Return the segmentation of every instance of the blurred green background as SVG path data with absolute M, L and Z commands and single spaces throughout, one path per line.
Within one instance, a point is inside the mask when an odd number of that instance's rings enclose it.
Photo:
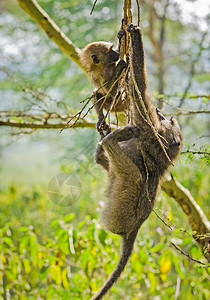
M 36 130 L 12 128 L 0 126 L 0 179 L 0 299 L 88 299 L 96 292 L 113 269 L 119 257 L 120 245 L 120 238 L 104 231 L 103 226 L 100 221 L 100 212 L 104 202 L 107 183 L 107 177 L 103 170 L 94 163 L 94 153 L 99 137 L 96 130 L 87 128 L 67 129 L 60 133 L 60 129 L 48 129 Z M 209 115 L 204 113 L 188 114 L 188 110 L 199 111 L 209 110 L 209 66 L 208 4 L 205 0 L 189 1 L 167 1 L 141 0 L 141 26 L 143 30 L 149 90 L 154 93 L 155 104 L 161 106 L 164 113 L 171 115 L 181 112 L 186 114 L 177 116 L 183 131 L 184 141 L 183 151 L 209 151 Z M 83 107 L 80 101 L 91 95 L 93 87 L 83 72 L 74 62 L 70 61 L 18 5 L 15 0 L 0 0 L 0 113 L 15 110 L 35 113 L 41 110 L 64 112 L 61 100 L 74 113 Z M 204 261 L 200 248 L 192 237 L 192 232 L 185 215 L 174 200 L 169 198 L 165 193 L 160 192 L 155 206 L 161 217 L 168 218 L 176 229 L 171 231 L 152 213 L 139 232 L 133 255 L 121 277 L 105 299 L 153 299 L 157 300 L 178 299 L 209 299 L 209 269 L 193 262 L 176 251 L 169 242 L 174 242 L 196 259 Z M 117 45 L 116 35 L 120 27 L 123 10 L 123 1 L 110 0 L 98 1 L 93 14 L 89 16 L 94 1 L 76 0 L 46 1 L 38 1 L 41 6 L 77 47 L 82 48 L 89 42 L 102 40 L 111 41 Z M 189 190 L 198 204 L 209 218 L 209 155 L 182 154 L 172 171 L 173 176 Z M 75 203 L 67 207 L 56 205 L 48 198 L 48 185 L 51 179 L 61 173 L 72 174 L 81 183 L 81 194 L 76 199 Z M 87 118 L 96 122 L 96 114 L 92 110 Z M 136 1 L 133 5 L 134 19 L 136 20 Z M 164 29 L 164 39 L 161 39 L 161 29 Z

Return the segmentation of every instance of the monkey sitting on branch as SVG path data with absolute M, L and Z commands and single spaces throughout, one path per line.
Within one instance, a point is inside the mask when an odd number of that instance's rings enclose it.
M 102 220 L 107 230 L 120 235 L 122 238 L 122 249 L 119 261 L 114 270 L 97 294 L 90 299 L 95 300 L 101 299 L 117 280 L 125 267 L 132 252 L 133 246 L 139 229 L 145 220 L 149 217 L 154 205 L 161 179 L 172 163 L 179 155 L 182 143 L 182 135 L 177 121 L 172 117 L 169 121 L 162 115 L 158 109 L 155 109 L 146 94 L 146 77 L 144 51 L 142 39 L 141 29 L 131 23 L 127 29 L 130 39 L 129 88 L 130 92 L 132 124 L 115 130 L 111 133 L 107 135 L 99 142 L 96 153 L 96 162 L 102 166 L 108 173 L 110 184 L 108 190 L 108 200 L 102 213 Z
M 95 92 L 95 96 L 93 101 L 94 107 L 98 117 L 97 128 L 99 132 L 107 131 L 105 132 L 110 134 L 110 127 L 106 124 L 105 117 L 103 113 L 103 107 L 107 110 L 111 108 L 111 110 L 117 112 L 121 112 L 125 110 L 125 102 L 122 101 L 122 96 L 118 89 L 118 84 L 119 78 L 122 72 L 126 67 L 124 60 L 120 60 L 117 64 L 115 63 L 119 60 L 120 52 L 120 40 L 123 34 L 123 30 L 121 29 L 118 34 L 119 41 L 118 50 L 114 50 L 112 44 L 107 42 L 97 42 L 91 43 L 85 46 L 80 55 L 80 60 L 82 65 L 88 69 L 86 70 L 90 73 L 92 82 L 96 88 L 99 88 Z

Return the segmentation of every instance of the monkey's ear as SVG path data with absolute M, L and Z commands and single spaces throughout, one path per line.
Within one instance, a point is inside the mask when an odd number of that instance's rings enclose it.
M 172 116 L 170 119 L 171 124 L 174 125 L 175 121 L 174 117 Z
M 97 55 L 94 54 L 91 56 L 94 64 L 98 64 L 100 61 L 97 56 Z
M 156 108 L 156 112 L 158 116 L 160 121 L 162 120 L 166 120 L 166 119 L 163 115 L 158 108 Z

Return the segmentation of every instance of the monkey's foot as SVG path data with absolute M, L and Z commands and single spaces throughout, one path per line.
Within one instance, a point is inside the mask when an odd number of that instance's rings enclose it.
M 96 127 L 101 136 L 105 136 L 111 132 L 111 129 L 109 125 L 105 123 L 107 122 L 104 121 L 104 122 L 100 120 L 97 122 L 97 123 Z

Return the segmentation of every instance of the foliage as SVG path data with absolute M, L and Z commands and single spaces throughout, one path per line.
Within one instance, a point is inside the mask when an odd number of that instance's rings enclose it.
M 24 201 L 18 204 L 22 213 L 21 219 L 25 220 L 24 225 L 15 217 L 8 222 L 1 211 L 0 248 L 1 259 L 0 264 L 0 290 L 3 298 L 10 295 L 11 299 L 50 299 L 88 299 L 95 292 L 115 266 L 119 256 L 120 238 L 115 235 L 106 232 L 97 220 L 87 216 L 81 222 L 75 222 L 73 213 L 65 215 L 62 219 L 55 218 L 47 230 L 33 218 L 28 220 L 27 213 L 24 209 L 25 205 Z M 198 299 L 208 299 L 209 295 L 208 284 L 210 275 L 208 269 L 201 267 L 179 254 L 170 246 L 169 239 L 178 242 L 180 247 L 189 247 L 190 254 L 199 259 L 202 255 L 198 247 L 190 236 L 180 239 L 180 231 L 175 231 L 172 238 L 167 232 L 161 223 L 155 234 L 153 228 L 147 222 L 141 230 L 135 246 L 134 252 L 128 265 L 120 280 L 105 299 L 116 299 L 128 297 L 130 299 L 152 299 L 157 296 L 161 299 L 172 299 L 177 292 L 180 298 L 192 299 L 192 294 Z M 33 195 L 38 202 L 42 202 L 39 193 Z M 42 211 L 37 206 L 37 213 Z

